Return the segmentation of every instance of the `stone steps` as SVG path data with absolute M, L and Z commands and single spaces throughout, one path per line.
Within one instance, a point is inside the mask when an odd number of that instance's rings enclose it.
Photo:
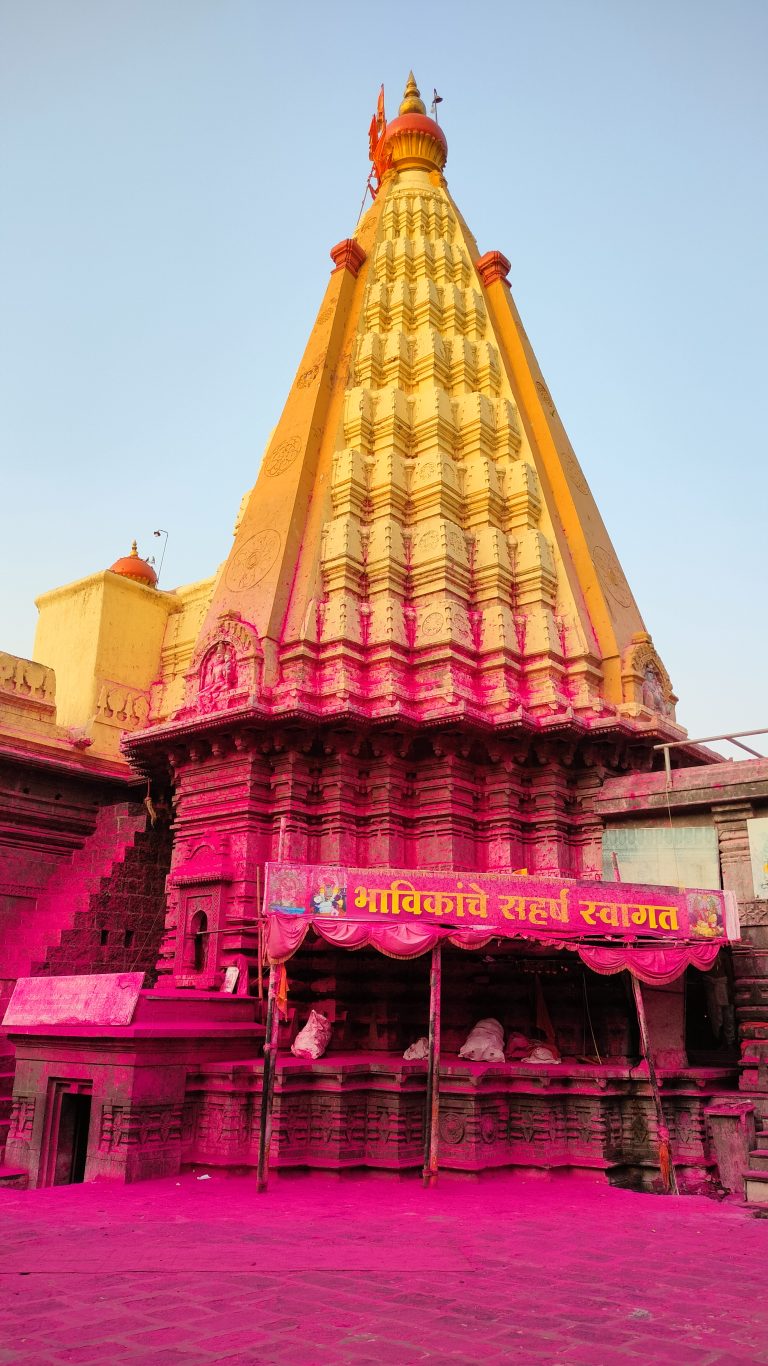
M 749 1153 L 750 1166 L 750 1170 L 755 1171 L 762 1171 L 766 1172 L 768 1180 L 768 1147 L 756 1147 Z M 761 1134 L 760 1137 L 764 1139 L 766 1134 Z
M 67 869 L 57 873 L 55 886 L 42 893 L 33 912 L 24 916 L 23 921 L 7 930 L 4 970 L 10 978 L 29 975 L 40 961 L 44 961 L 48 952 L 60 943 L 62 935 L 72 927 L 78 912 L 87 910 L 92 896 L 98 891 L 104 878 L 108 877 L 133 845 L 137 835 L 146 827 L 146 810 L 135 803 L 122 803 L 101 809 L 94 832 L 80 849 L 75 852 Z
M 25 1169 L 0 1165 L 0 1188 L 26 1189 L 28 1187 L 29 1173 Z
M 768 1201 L 768 1170 L 758 1170 L 748 1169 L 743 1172 L 745 1187 L 745 1198 L 748 1203 L 758 1203 Z

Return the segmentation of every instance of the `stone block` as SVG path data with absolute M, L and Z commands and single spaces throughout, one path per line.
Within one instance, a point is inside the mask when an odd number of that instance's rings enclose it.
M 128 1025 L 132 1020 L 144 981 L 144 973 L 125 973 L 76 976 L 22 978 L 18 979 L 2 1023 L 6 1028 L 58 1024 Z

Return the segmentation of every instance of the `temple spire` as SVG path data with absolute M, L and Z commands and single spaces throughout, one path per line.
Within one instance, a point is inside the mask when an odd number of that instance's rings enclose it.
M 580 724 L 603 729 L 611 716 L 672 721 L 674 697 L 510 296 L 509 262 L 498 250 L 480 254 L 442 178 L 448 150 L 445 133 L 426 112 L 412 71 L 398 115 L 387 124 L 375 154 L 385 168 L 379 194 L 354 235 L 331 249 L 334 267 L 306 350 L 212 598 L 198 649 L 213 641 L 223 618 L 249 622 L 264 662 L 261 687 L 268 705 L 300 707 L 325 715 L 352 708 L 374 717 L 447 718 L 462 710 L 487 724 L 577 718 Z
M 410 70 L 404 93 L 404 97 L 399 109 L 399 115 L 414 113 L 426 115 L 426 107 L 420 96 L 420 92 L 416 84 L 413 71 Z

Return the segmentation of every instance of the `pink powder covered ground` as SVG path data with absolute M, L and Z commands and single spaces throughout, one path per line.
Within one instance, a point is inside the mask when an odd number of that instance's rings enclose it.
M 326 1366 L 330 1363 L 533 1362 L 600 1365 L 768 1363 L 768 1220 L 754 1219 L 745 1206 L 635 1194 L 578 1179 L 501 1174 L 477 1179 L 443 1176 L 435 1190 L 424 1191 L 416 1178 L 306 1175 L 274 1178 L 263 1196 L 250 1176 L 228 1177 L 208 1169 L 128 1187 L 97 1183 L 27 1192 L 0 1191 L 0 1363 L 34 1366 L 63 1363 L 209 1363 Z

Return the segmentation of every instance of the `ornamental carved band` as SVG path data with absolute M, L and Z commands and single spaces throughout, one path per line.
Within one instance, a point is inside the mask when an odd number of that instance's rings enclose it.
M 367 255 L 354 238 L 349 238 L 341 241 L 331 249 L 330 255 L 334 263 L 334 273 L 340 270 L 347 269 L 356 279 Z

